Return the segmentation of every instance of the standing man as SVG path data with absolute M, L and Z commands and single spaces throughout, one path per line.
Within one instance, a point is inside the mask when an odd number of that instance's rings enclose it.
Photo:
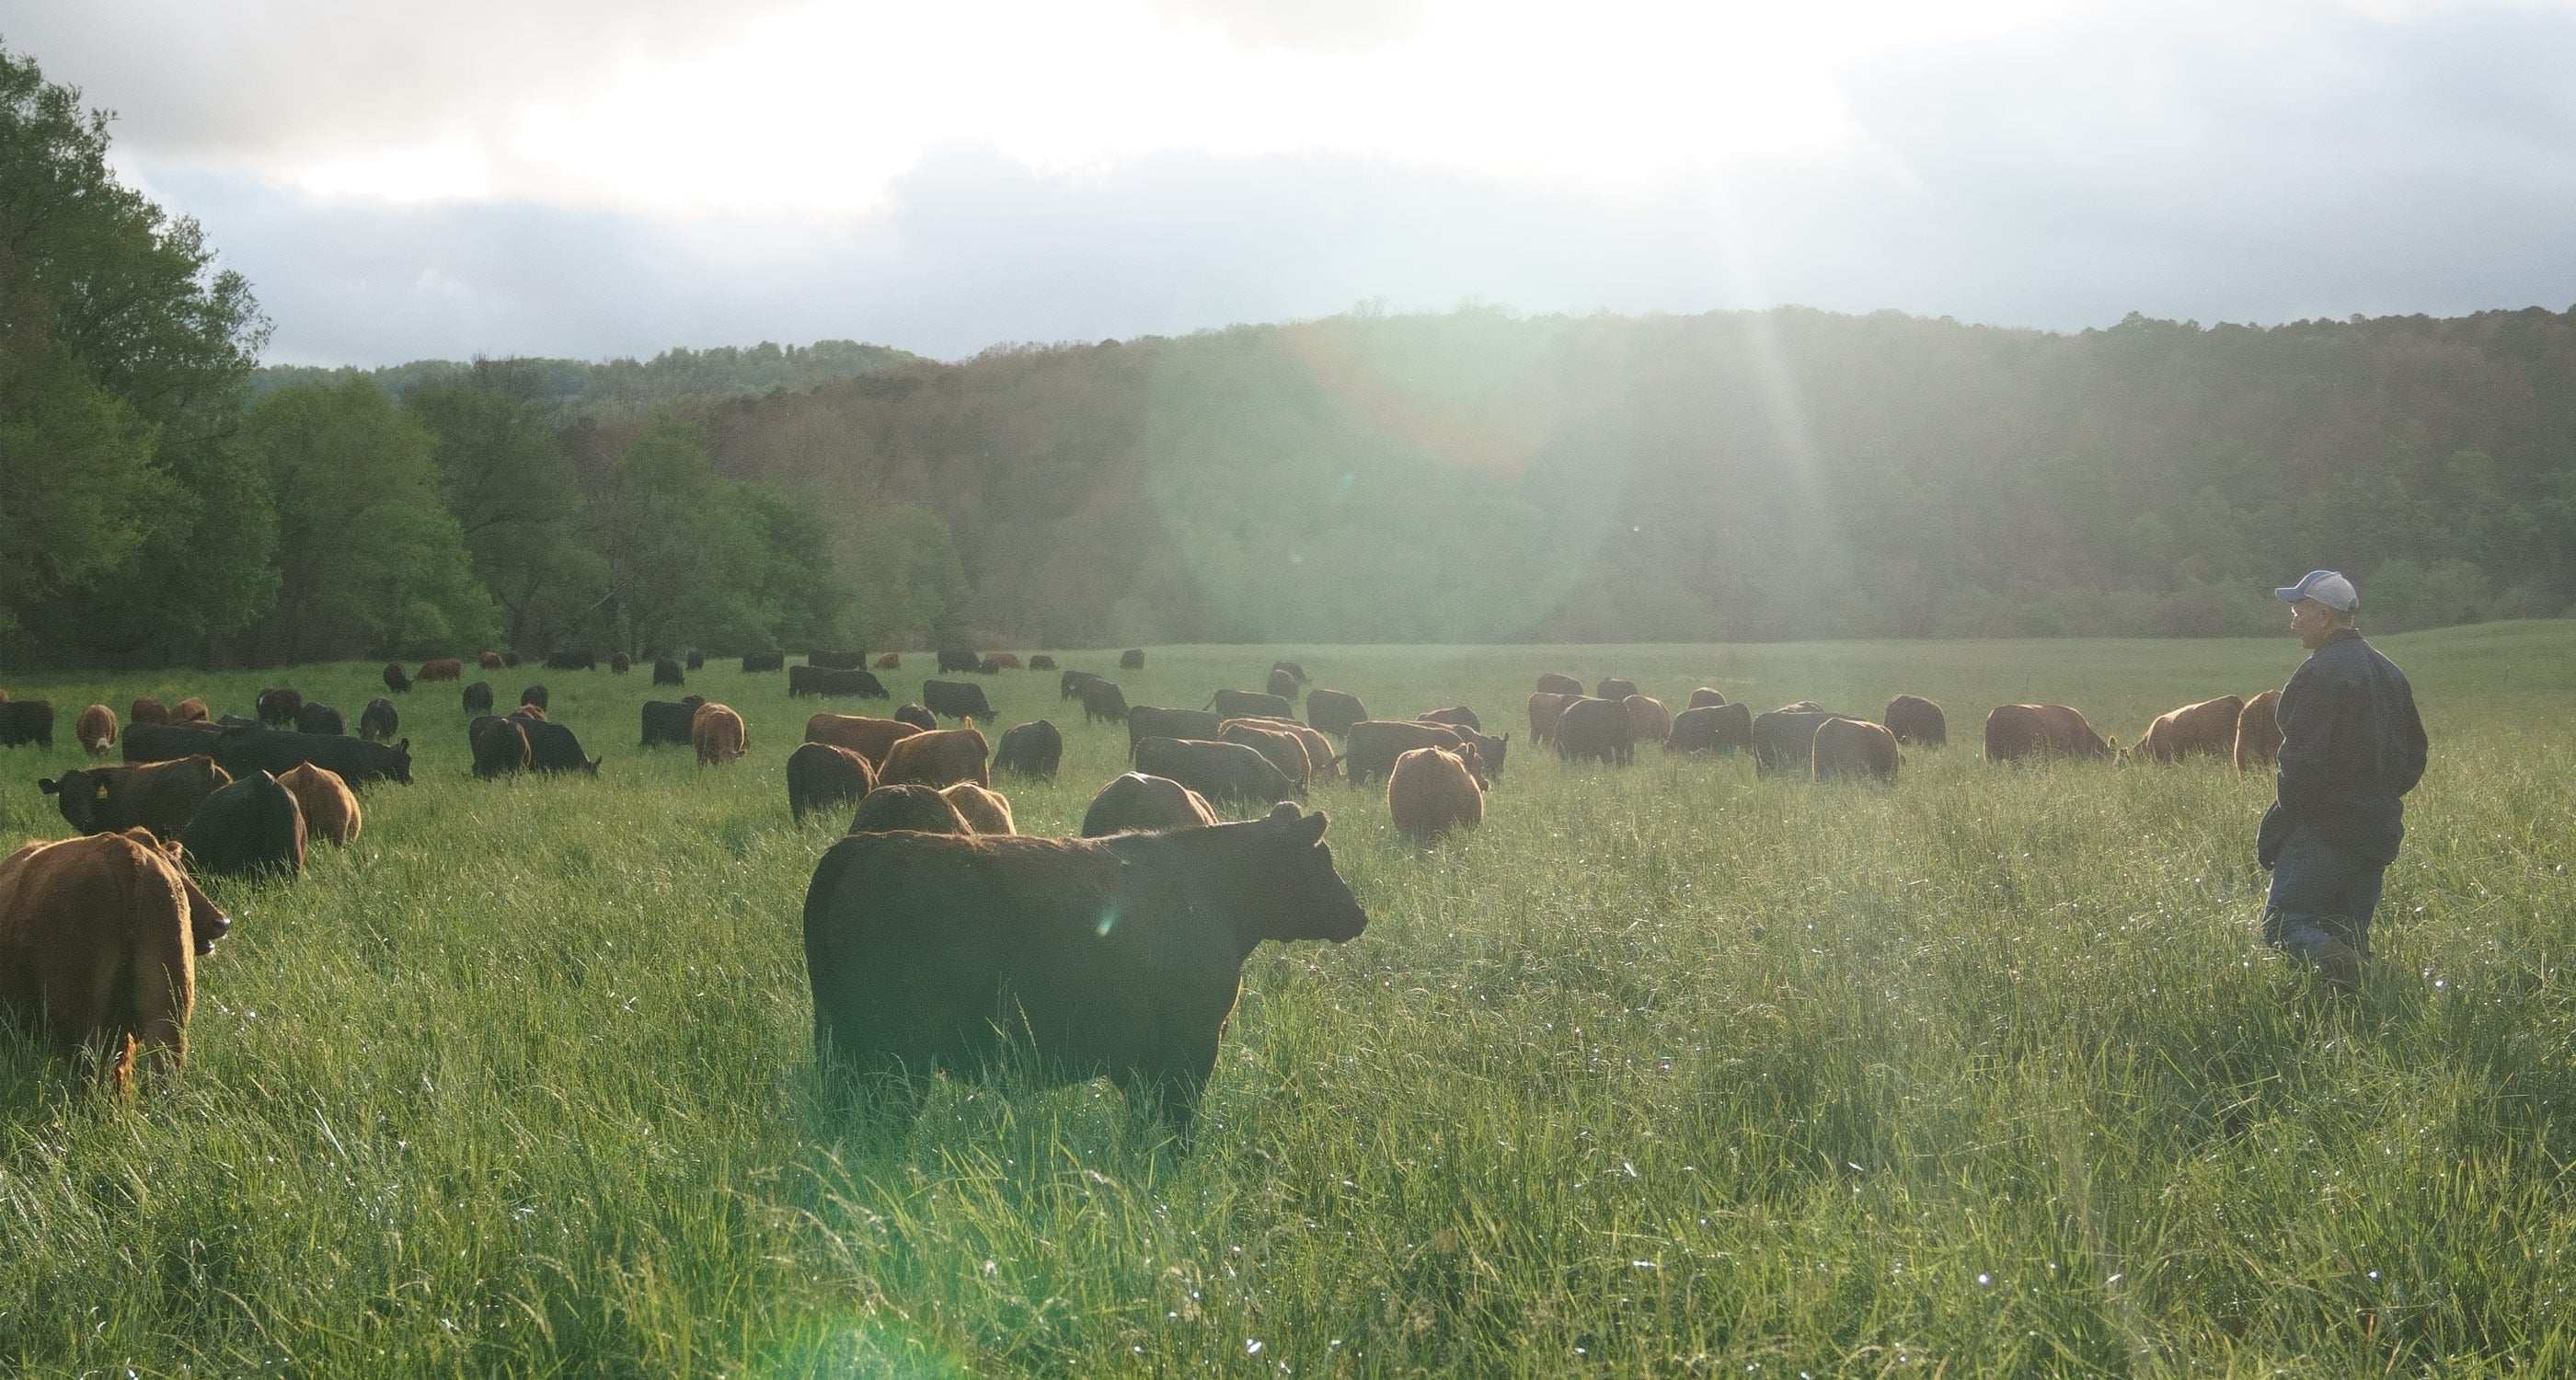
M 2404 831 L 2402 797 L 2418 783 L 2426 767 L 2427 741 L 2404 673 L 2365 641 L 2354 625 L 2359 596 L 2352 582 L 2338 572 L 2318 570 L 2275 595 L 2292 606 L 2291 625 L 2310 654 L 2281 693 L 2276 719 L 2284 735 L 2278 758 L 2277 799 L 2258 828 L 2258 861 L 2273 873 L 2263 924 L 2263 939 L 2310 961 L 2322 979 L 2342 992 L 2357 991 L 2384 869 L 2395 857 Z

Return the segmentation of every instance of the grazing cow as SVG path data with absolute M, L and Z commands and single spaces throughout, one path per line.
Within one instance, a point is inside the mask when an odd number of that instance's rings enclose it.
M 698 766 L 721 764 L 741 758 L 747 750 L 745 725 L 737 712 L 728 706 L 717 703 L 707 703 L 695 710 L 690 737 Z
M 660 657 L 654 663 L 651 682 L 656 686 L 680 686 L 686 683 L 681 661 L 670 657 Z
M 193 723 L 207 723 L 211 717 L 209 707 L 200 697 L 185 698 L 171 709 L 170 722 L 174 724 Z
M 1312 728 L 1338 738 L 1346 737 L 1352 725 L 1369 720 L 1369 713 L 1358 697 L 1342 692 L 1326 689 L 1314 689 L 1308 693 L 1306 704 L 1307 722 Z
M 1121 670 L 1130 670 L 1143 669 L 1145 665 L 1145 652 L 1141 649 L 1128 649 L 1122 652 L 1119 665 Z
M 1839 717 L 1827 711 L 1786 708 L 1761 714 L 1752 721 L 1751 731 L 1757 778 L 1778 774 L 1813 775 L 1815 733 L 1824 722 Z
M 785 666 L 785 655 L 783 651 L 765 651 L 746 654 L 741 658 L 742 671 L 746 673 L 756 673 L 782 671 Z
M 1595 697 L 1622 704 L 1627 697 L 1641 693 L 1634 682 L 1619 678 L 1604 678 L 1599 682 L 1595 692 Z
M 369 702 L 361 712 L 359 723 L 359 736 L 372 741 L 389 742 L 399 730 L 399 712 L 387 697 L 377 697 Z
M 951 730 L 931 730 L 896 740 L 879 771 L 879 785 L 921 784 L 941 789 L 963 780 L 989 786 L 989 744 L 980 730 L 969 727 Z
M 1401 753 L 1388 777 L 1387 799 L 1392 822 L 1401 836 L 1424 846 L 1451 832 L 1479 827 L 1484 815 L 1483 791 L 1461 755 L 1441 748 L 1418 748 Z
M 1444 723 L 1481 731 L 1481 721 L 1470 707 L 1459 705 L 1425 712 L 1416 716 L 1418 721 Z
M 263 688 L 255 698 L 255 712 L 259 722 L 275 727 L 287 727 L 296 723 L 303 704 L 303 698 L 299 691 L 289 688 Z
M 1416 721 L 1366 721 L 1352 726 L 1346 738 L 1344 768 L 1351 785 L 1362 788 L 1387 777 L 1400 753 L 1422 747 L 1439 747 L 1461 752 L 1468 732 L 1460 726 Z M 1489 769 L 1480 759 L 1475 766 L 1480 773 Z
M 504 659 L 500 653 L 488 650 L 481 653 L 478 659 L 478 666 L 483 669 L 502 669 L 504 665 Z
M 1057 661 L 1051 655 L 1043 654 L 1034 654 L 1029 658 L 1028 669 L 1034 672 L 1047 670 L 1058 669 Z
M 1557 723 L 1568 705 L 1586 697 L 1580 693 L 1546 692 L 1533 692 L 1527 703 L 1531 741 L 1538 744 L 1546 744 L 1553 741 Z
M 1022 669 L 1022 661 L 1016 654 L 1005 652 L 997 652 L 986 656 L 985 661 L 993 664 L 999 669 Z
M 195 869 L 233 878 L 246 878 L 277 870 L 300 876 L 307 841 L 306 824 L 297 798 L 265 769 L 240 776 L 208 797 L 181 835 L 186 855 Z
M 932 679 L 924 681 L 922 703 L 937 716 L 952 718 L 971 718 L 989 722 L 995 714 L 981 687 L 972 683 Z
M 1686 709 L 1722 706 L 1728 702 L 1721 692 L 1713 688 L 1702 686 L 1694 689 L 1689 696 Z
M 1092 676 L 1078 685 L 1079 697 L 1084 707 L 1086 724 L 1103 721 L 1123 724 L 1131 713 L 1120 686 L 1115 683 Z
M 322 837 L 337 846 L 345 846 L 363 831 L 363 813 L 355 794 L 336 774 L 307 762 L 275 778 L 295 797 L 305 825 L 307 839 Z
M 610 669 L 612 674 L 621 675 L 628 674 L 632 667 L 632 659 L 628 653 L 621 651 L 612 654 L 610 661 Z
M 698 710 L 707 703 L 703 696 L 690 695 L 677 702 L 647 701 L 641 705 L 639 747 L 666 745 L 688 747 L 693 745 L 692 727 Z
M 873 770 L 882 770 L 885 759 L 896 741 L 926 731 L 916 725 L 895 720 L 818 712 L 806 721 L 804 736 L 805 742 L 830 744 L 856 752 L 868 761 Z
M 505 649 L 502 653 L 502 661 L 503 667 L 513 669 L 519 666 L 522 660 L 521 655 L 516 649 Z
M 2025 756 L 2094 758 L 2108 756 L 2111 750 L 2078 710 L 2062 705 L 2011 704 L 1991 709 L 1985 724 L 1985 756 L 1989 762 L 2016 760 Z
M 787 760 L 786 777 L 792 816 L 800 827 L 808 811 L 858 800 L 876 788 L 874 765 L 862 754 L 830 743 L 808 742 L 799 745 Z
M 425 661 L 413 679 L 421 682 L 436 681 L 461 681 L 463 665 L 459 658 L 441 658 Z
M 522 720 L 485 715 L 474 719 L 468 726 L 474 776 L 487 780 L 503 774 L 514 774 L 528 767 L 530 754 Z
M 156 1075 L 175 1080 L 185 1066 L 187 1025 L 193 1003 L 193 962 L 229 930 L 229 918 L 204 894 L 167 846 L 138 830 L 73 840 L 31 842 L 0 862 L 0 1022 L 22 1026 L 69 1062 L 94 1061 L 98 1080 L 119 1096 L 131 1090 L 137 1056 Z
M 550 773 L 581 771 L 595 778 L 602 759 L 586 756 L 575 733 L 568 727 L 545 720 L 524 718 L 519 721 L 529 746 L 529 765 L 532 770 Z
M 703 669 L 705 658 L 703 653 L 693 650 L 687 654 L 684 660 L 685 669 L 690 672 L 695 672 Z
M 1125 831 L 1169 829 L 1217 824 L 1218 816 L 1203 796 L 1171 779 L 1135 772 L 1121 774 L 1099 792 L 1087 808 L 1081 828 L 1081 838 L 1096 838 Z
M 908 703 L 897 708 L 891 717 L 896 721 L 909 724 L 924 731 L 935 731 L 938 727 L 937 717 L 926 706 L 916 703 Z
M 1369 919 L 1338 874 L 1323 840 L 1327 819 L 1285 803 L 1265 818 L 1247 823 L 1085 840 L 880 834 L 845 838 L 819 861 L 805 901 L 804 924 L 818 1056 L 907 1097 L 939 1068 L 970 1076 L 1002 1061 L 1008 1039 L 1025 1038 L 1050 1084 L 1107 1076 L 1142 1108 L 1152 1106 L 1178 1136 L 1187 1136 L 1241 988 L 1241 966 L 1261 941 L 1348 940 L 1363 932 Z
M 413 681 L 400 663 L 387 663 L 382 670 L 381 677 L 389 692 L 397 694 L 409 693 L 413 686 Z
M 1898 694 L 1888 702 L 1880 721 L 1900 742 L 1940 747 L 1946 743 L 1946 717 L 1940 706 L 1930 700 L 1910 694 Z
M 462 695 L 462 711 L 470 716 L 491 714 L 494 706 L 494 693 L 489 681 L 477 681 L 465 686 Z
M 1231 800 L 1258 807 L 1305 794 L 1272 763 L 1251 747 L 1229 742 L 1186 740 L 1154 737 L 1144 739 L 1135 745 L 1135 765 L 1139 771 L 1179 781 L 1211 801 Z
M 1340 757 L 1329 737 L 1307 725 L 1293 720 L 1278 721 L 1260 721 L 1261 726 L 1288 733 L 1297 738 L 1309 756 L 1309 782 L 1340 780 Z
M 900 831 L 945 834 L 972 834 L 975 830 L 953 802 L 939 790 L 919 783 L 876 787 L 862 798 L 846 833 L 852 836 Z
M 1631 718 L 1636 739 L 1649 739 L 1661 745 L 1669 738 L 1671 727 L 1670 715 L 1659 700 L 1639 694 L 1631 694 L 1622 703 Z
M 548 721 L 550 717 L 547 707 L 542 705 L 522 703 L 512 711 L 511 716 L 525 721 L 540 722 Z
M 321 735 L 340 735 L 346 732 L 345 718 L 340 710 L 317 701 L 307 701 L 297 711 L 295 722 L 297 732 Z
M 2244 707 L 2242 698 L 2233 694 L 2177 708 L 2154 719 L 2132 748 L 2121 750 L 2114 739 L 2110 746 L 2122 761 L 2140 758 L 2161 763 L 2177 763 L 2195 752 L 2222 757 L 2230 755 Z
M 985 675 L 998 675 L 1006 666 L 1000 654 L 988 654 L 982 657 L 976 669 L 977 673 Z
M 808 665 L 789 668 L 787 672 L 790 698 L 806 696 L 852 696 L 868 698 L 891 699 L 890 693 L 874 673 L 864 669 L 838 669 Z
M 953 648 L 940 648 L 935 655 L 936 669 L 940 674 L 979 672 L 982 660 L 973 650 Z
M 2256 767 L 2270 766 L 2276 763 L 2283 736 L 2277 721 L 2277 712 L 2280 696 L 2279 690 L 2264 690 L 2248 701 L 2240 714 L 2233 743 L 2233 763 L 2240 773 Z
M 1622 702 L 1576 695 L 1564 704 L 1551 730 L 1551 740 L 1561 761 L 1602 761 L 1625 767 L 1634 761 L 1635 722 Z
M 1858 778 L 1892 781 L 1896 778 L 1901 760 L 1898 741 L 1891 730 L 1877 723 L 1837 716 L 1818 726 L 1812 736 L 1810 770 L 1815 781 Z
M 996 746 L 992 765 L 995 772 L 1033 779 L 1053 780 L 1057 775 L 1063 750 L 1063 739 L 1060 731 L 1049 721 L 1043 719 L 1015 726 L 1004 732 Z
M 1292 701 L 1277 695 L 1261 692 L 1221 689 L 1215 692 L 1208 707 L 1222 719 L 1253 717 L 1294 718 L 1296 710 Z
M 171 711 L 157 698 L 147 696 L 135 698 L 130 708 L 128 718 L 129 722 L 141 724 L 168 724 L 171 720 Z
M 111 833 L 142 827 L 164 840 L 178 840 L 204 800 L 232 779 L 210 756 L 198 755 L 167 762 L 71 771 L 56 779 L 38 780 L 39 792 L 54 796 L 63 819 L 84 834 Z
M 547 687 L 541 684 L 534 684 L 523 689 L 518 701 L 519 705 L 534 707 L 542 712 L 550 707 L 550 697 Z
M 118 734 L 118 721 L 112 710 L 103 704 L 93 704 L 83 710 L 76 721 L 76 735 L 83 749 L 91 756 L 104 756 L 115 744 Z
M 567 650 L 548 653 L 541 662 L 546 670 L 579 670 L 584 671 L 597 669 L 598 659 L 596 652 L 584 650 Z
M 1293 705 L 1298 693 L 1299 681 L 1286 670 L 1274 668 L 1269 674 L 1266 683 L 1267 693 Z
M 1309 678 L 1302 665 L 1293 661 L 1279 660 L 1274 662 L 1272 669 L 1273 674 L 1286 673 L 1297 684 L 1309 684 Z
M 879 657 L 876 664 L 877 669 L 899 669 L 902 663 L 900 654 L 896 652 L 888 652 Z
M 867 664 L 867 654 L 864 650 L 846 651 L 809 650 L 806 656 L 806 664 L 810 667 L 846 670 L 864 668 Z
M 1061 674 L 1059 680 L 1060 700 L 1071 701 L 1080 699 L 1080 685 L 1102 679 L 1094 673 L 1066 668 Z
M 1270 722 L 1245 719 L 1229 719 L 1220 724 L 1218 740 L 1250 747 L 1279 769 L 1302 796 L 1309 787 L 1312 775 L 1312 763 L 1305 744 L 1291 733 L 1269 726 Z
M 1751 749 L 1752 741 L 1752 718 L 1748 705 L 1738 704 L 1702 706 L 1685 710 L 1674 718 L 1666 746 L 1672 752 L 1732 752 Z
M 969 782 L 962 782 L 948 787 L 941 792 L 976 834 L 1006 835 L 1017 832 L 1007 797 L 988 788 Z
M 1224 717 L 1206 710 L 1171 709 L 1139 705 L 1129 710 L 1126 720 L 1131 746 L 1131 758 L 1137 743 L 1148 737 L 1162 737 L 1215 741 Z
M 1535 687 L 1536 693 L 1558 694 L 1576 698 L 1585 697 L 1585 689 L 1581 682 L 1570 676 L 1559 673 L 1544 673 L 1538 677 Z
M 386 745 L 344 735 L 323 735 L 271 730 L 252 723 L 239 726 L 132 726 L 123 737 L 123 756 L 128 763 L 168 761 L 200 754 L 210 755 L 238 781 L 260 771 L 279 774 L 309 760 L 338 774 L 353 787 L 363 787 L 381 779 L 412 785 L 411 762 L 407 738 Z

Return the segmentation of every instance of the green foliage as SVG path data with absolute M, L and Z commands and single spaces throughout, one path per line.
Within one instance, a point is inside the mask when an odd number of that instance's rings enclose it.
M 465 380 L 416 389 L 403 407 L 430 432 L 443 500 L 459 524 L 475 573 L 503 614 L 502 637 L 511 646 L 547 646 L 588 628 L 609 581 L 606 563 L 585 539 L 582 499 L 572 469 L 539 405 L 526 396 L 527 374 L 514 363 L 480 363 Z
M 762 642 L 772 635 L 760 597 L 778 559 L 766 544 L 772 533 L 769 512 L 717 478 L 708 461 L 703 425 L 666 412 L 647 424 L 615 457 L 604 489 L 591 506 L 593 538 L 609 573 L 604 615 L 618 642 L 634 653 L 698 642 L 722 646 Z
M 253 402 L 243 421 L 241 444 L 262 463 L 279 524 L 280 582 L 273 611 L 257 630 L 258 642 L 269 657 L 282 661 L 353 643 L 379 654 L 447 651 L 488 641 L 493 621 L 490 597 L 474 578 L 457 521 L 442 502 L 429 433 L 370 381 L 353 378 L 338 383 L 276 390 Z
M 840 626 L 848 634 L 841 640 L 856 645 L 888 645 L 908 632 L 942 625 L 964 580 L 955 546 L 947 527 L 931 510 L 907 504 L 862 507 L 850 513 L 848 533 L 839 546 L 852 597 Z
M 45 339 L 12 332 L 0 339 L 0 492 L 10 496 L 0 507 L 0 634 L 6 634 L 41 605 L 129 561 L 143 539 L 145 506 L 155 478 L 151 430 L 118 398 L 93 384 L 72 352 Z
M 416 392 L 484 385 L 496 363 L 513 375 L 511 390 L 552 427 L 578 422 L 642 421 L 661 407 L 808 389 L 917 359 L 906 351 L 843 340 L 823 340 L 804 347 L 763 342 L 750 348 L 672 349 L 645 361 L 623 358 L 598 363 L 549 357 L 470 361 L 422 360 L 368 371 L 275 365 L 259 369 L 250 382 L 253 393 L 364 373 L 406 404 Z
M 236 928 L 201 966 L 185 1084 L 120 1107 L 90 1094 L 24 1039 L 0 1034 L 0 1372 L 19 1374 L 1281 1375 L 2554 1375 L 2569 1370 L 2576 1020 L 2562 957 L 2576 947 L 2576 811 L 2562 701 L 2576 667 L 2576 624 L 2528 623 L 2405 635 L 2381 644 L 2412 674 L 2437 747 L 2373 938 L 2382 955 L 2358 1003 L 2330 1001 L 2255 938 L 2261 879 L 2248 855 L 2269 782 L 2220 765 L 1993 768 L 1975 759 L 1976 720 L 1996 701 L 2064 700 L 2125 739 L 2163 708 L 2281 683 L 2300 654 L 2274 641 L 1451 647 L 1153 647 L 1145 672 L 1117 672 L 1113 653 L 1059 652 L 1069 667 L 1113 673 L 1139 702 L 1196 703 L 1288 656 L 1387 715 L 1464 701 L 1505 727 L 1539 670 L 1628 675 L 1672 703 L 1701 683 L 1758 706 L 1807 697 L 1863 713 L 1904 689 L 1947 705 L 1954 745 L 1911 749 L 1892 789 L 1757 780 L 1741 758 L 1566 769 L 1517 741 L 1482 830 L 1426 851 L 1400 841 L 1377 794 L 1319 787 L 1336 861 L 1373 920 L 1350 945 L 1265 945 L 1253 955 L 1195 1145 L 1179 1151 L 1105 1083 L 1039 1092 L 1011 1073 L 945 1080 L 913 1121 L 833 1100 L 816 1074 L 798 915 L 806 879 L 843 820 L 788 824 L 780 771 L 811 702 L 716 663 L 688 684 L 745 714 L 754 755 L 722 770 L 633 743 L 643 677 L 550 673 L 556 714 L 606 759 L 601 778 L 473 782 L 453 689 L 404 701 L 419 785 L 375 787 L 354 848 L 318 846 L 301 881 L 222 890 Z M 1068 738 L 1059 782 L 1000 783 L 1031 833 L 1064 834 L 1126 756 L 1123 730 L 1064 717 L 1048 674 L 987 679 L 1005 724 L 1048 715 Z M 195 693 L 240 712 L 263 682 L 354 705 L 376 692 L 372 663 L 250 673 L 11 681 L 60 705 Z M 84 760 L 68 743 L 0 752 L 0 840 L 67 832 L 33 782 Z

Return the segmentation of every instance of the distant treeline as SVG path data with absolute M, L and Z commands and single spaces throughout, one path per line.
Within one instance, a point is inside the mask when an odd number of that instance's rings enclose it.
M 2266 591 L 2320 565 L 2360 579 L 2365 626 L 2383 629 L 2567 612 L 2576 597 L 2576 312 L 2212 327 L 2140 319 L 2072 335 L 1797 310 L 1642 318 L 1363 315 L 1119 343 L 1004 348 L 952 365 L 849 342 L 666 353 L 650 361 L 432 360 L 372 372 L 254 368 L 268 323 L 192 222 L 171 219 L 108 173 L 106 121 L 25 61 L 0 51 L 0 662 L 265 661 L 584 645 L 593 649 L 857 647 L 925 637 L 1048 647 L 1191 641 L 1553 641 L 2269 633 L 2281 620 Z

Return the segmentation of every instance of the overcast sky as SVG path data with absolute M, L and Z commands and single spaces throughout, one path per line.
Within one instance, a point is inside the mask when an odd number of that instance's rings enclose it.
M 998 342 L 1095 339 L 1332 314 L 1362 302 L 1439 311 L 1470 297 L 1527 311 L 1688 311 L 1785 303 L 2071 329 L 2137 312 L 2211 322 L 2576 304 L 2576 2 L 2431 4 L 2400 0 L 2169 0 L 2112 7 L 2025 0 L 1521 4 L 1511 0 L 960 0 L 803 4 L 766 0 L 452 0 L 433 6 L 342 0 L 0 0 L 0 40 L 112 110 L 119 170 L 174 211 L 196 216 L 276 321 L 272 362 L 375 364 L 480 354 L 647 355 L 672 347 L 849 337 L 955 358 Z

